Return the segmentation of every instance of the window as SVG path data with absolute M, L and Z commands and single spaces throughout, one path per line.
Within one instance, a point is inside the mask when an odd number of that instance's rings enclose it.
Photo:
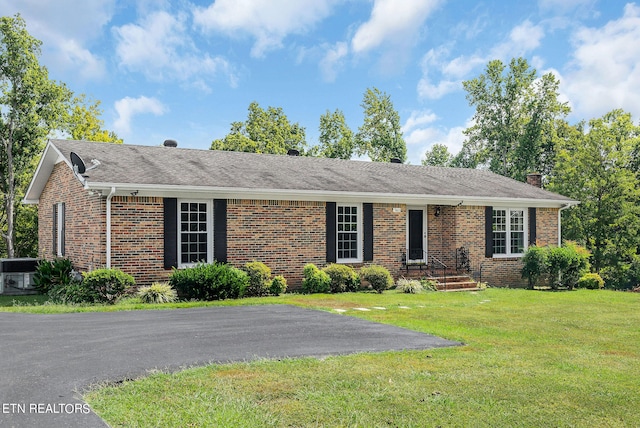
M 56 257 L 65 257 L 65 203 L 57 203 L 53 205 L 53 252 Z
M 509 209 L 493 208 L 493 255 L 516 256 L 522 255 L 526 249 L 525 224 L 526 222 L 525 209 Z
M 181 266 L 191 265 L 200 262 L 210 262 L 212 251 L 211 203 L 204 201 L 180 201 L 178 209 L 179 218 L 178 225 L 179 230 L 178 237 L 179 243 L 178 247 L 179 251 L 178 255 Z
M 339 262 L 356 262 L 361 261 L 360 228 L 361 221 L 360 219 L 361 207 L 358 205 L 337 205 L 337 258 Z

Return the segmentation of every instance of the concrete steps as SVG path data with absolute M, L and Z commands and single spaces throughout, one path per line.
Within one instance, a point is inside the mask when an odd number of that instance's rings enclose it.
M 470 291 L 479 290 L 478 282 L 474 280 L 468 275 L 458 273 L 454 271 L 437 272 L 436 276 L 432 276 L 430 271 L 424 265 L 420 270 L 416 265 L 412 265 L 411 269 L 402 272 L 402 276 L 408 279 L 429 279 L 436 282 L 438 290 L 443 291 Z

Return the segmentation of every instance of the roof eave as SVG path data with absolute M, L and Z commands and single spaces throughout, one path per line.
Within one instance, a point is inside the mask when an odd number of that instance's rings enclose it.
M 560 208 L 566 205 L 577 205 L 578 201 L 567 199 L 558 200 L 554 199 L 491 197 L 472 197 L 460 195 L 436 195 L 358 192 L 314 190 L 270 189 L 198 186 L 170 185 L 161 186 L 150 184 L 96 182 L 85 181 L 86 190 L 93 190 L 109 193 L 112 188 L 116 188 L 115 196 L 134 196 L 191 198 L 252 199 L 280 200 L 356 202 L 390 203 L 416 205 L 477 205 L 481 206 L 498 205 L 516 207 L 537 207 Z

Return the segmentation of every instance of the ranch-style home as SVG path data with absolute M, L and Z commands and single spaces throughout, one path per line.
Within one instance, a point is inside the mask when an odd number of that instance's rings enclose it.
M 250 261 L 261 261 L 288 280 L 290 287 L 300 286 L 304 264 L 313 263 L 321 267 L 333 262 L 359 266 L 374 263 L 386 266 L 396 278 L 412 268 L 466 269 L 474 277 L 495 286 L 522 286 L 520 258 L 530 244 L 557 245 L 560 241 L 560 211 L 578 202 L 540 188 L 540 174 L 530 174 L 528 185 L 484 170 L 448 168 L 307 157 L 292 155 L 273 155 L 177 148 L 172 139 L 159 146 L 140 146 L 51 139 L 47 145 L 23 202 L 39 205 L 39 256 L 46 259 L 68 257 L 77 270 L 87 271 L 104 266 L 118 268 L 133 275 L 139 285 L 166 280 L 173 268 L 184 268 L 201 261 L 223 261 L 238 266 Z

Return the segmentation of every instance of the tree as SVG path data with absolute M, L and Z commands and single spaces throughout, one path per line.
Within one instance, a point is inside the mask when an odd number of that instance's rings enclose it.
M 431 166 L 450 166 L 452 161 L 453 157 L 448 150 L 447 146 L 443 144 L 439 144 L 435 143 L 430 150 L 425 151 L 425 156 L 422 160 L 422 165 Z
M 488 63 L 485 73 L 474 79 L 463 82 L 469 104 L 475 106 L 474 125 L 464 131 L 468 138 L 464 143 L 463 149 L 453 162 L 457 166 L 477 167 L 482 165 L 487 166 L 491 171 L 525 182 L 527 173 L 535 171 L 547 176 L 553 167 L 554 157 L 553 139 L 555 134 L 554 125 L 558 119 L 567 115 L 570 111 L 567 104 L 558 101 L 558 92 L 559 82 L 552 73 L 547 73 L 538 79 L 536 70 L 531 68 L 524 58 L 512 59 L 507 70 L 505 64 L 498 60 L 494 60 Z
M 0 17 L 0 190 L 2 201 L 0 221 L 7 257 L 16 256 L 15 242 L 16 203 L 20 202 L 19 193 L 24 192 L 29 179 L 28 171 L 33 170 L 35 157 L 41 150 L 48 133 L 60 124 L 63 110 L 71 97 L 71 92 L 62 84 L 49 80 L 47 69 L 39 64 L 41 42 L 27 33 L 25 21 L 17 14 L 15 17 Z
M 103 129 L 104 123 L 100 118 L 102 111 L 100 108 L 100 101 L 95 101 L 91 102 L 87 101 L 85 95 L 81 95 L 72 99 L 71 108 L 64 114 L 65 127 L 69 133 L 72 139 L 100 142 L 108 142 L 122 144 L 123 140 L 118 137 L 114 132 Z
M 286 154 L 289 149 L 295 149 L 303 153 L 306 147 L 305 134 L 305 128 L 296 123 L 291 123 L 281 108 L 269 107 L 265 110 L 261 108 L 257 102 L 252 102 L 248 109 L 249 113 L 246 122 L 233 122 L 229 134 L 223 138 L 214 140 L 211 145 L 211 150 L 237 151 L 259 153 Z
M 320 133 L 319 138 L 319 145 L 314 147 L 311 152 L 312 155 L 330 158 L 349 159 L 352 157 L 354 150 L 354 136 L 352 131 L 348 126 L 342 111 L 337 109 L 332 113 L 328 110 L 320 118 L 320 122 L 319 129 Z
M 401 130 L 399 113 L 394 109 L 390 96 L 376 88 L 368 88 L 365 92 L 361 106 L 364 111 L 364 123 L 358 130 L 356 137 L 357 152 L 362 155 L 366 154 L 374 161 L 388 162 L 391 158 L 397 158 L 404 162 L 407 158 L 407 149 Z
M 640 131 L 640 127 L 633 124 L 631 115 L 620 110 L 613 110 L 601 118 L 590 120 L 587 128 L 584 123 L 562 129 L 557 140 L 557 162 L 551 177 L 549 189 L 581 201 L 580 205 L 563 212 L 563 237 L 583 243 L 592 254 L 592 265 L 595 272 L 600 273 L 611 281 L 630 266 L 640 253 L 640 181 L 634 165 L 633 153 Z

